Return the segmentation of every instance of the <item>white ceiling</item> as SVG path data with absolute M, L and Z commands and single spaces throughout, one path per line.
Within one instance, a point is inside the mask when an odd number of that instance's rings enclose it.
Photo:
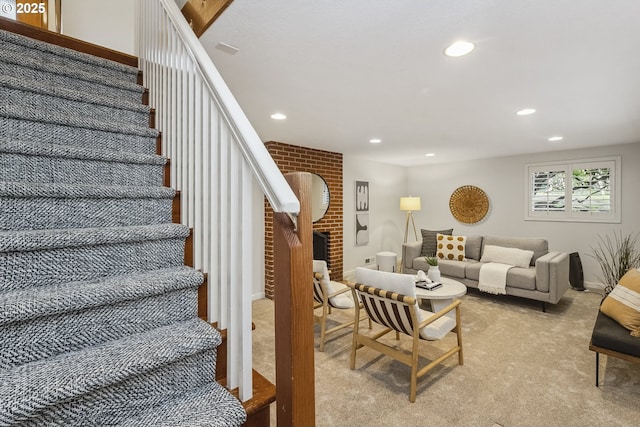
M 613 144 L 640 142 L 640 0 L 235 0 L 202 37 L 202 42 L 263 141 L 275 141 L 327 150 L 404 166 Z M 474 42 L 477 48 L 466 57 L 452 58 L 443 55 L 444 48 L 460 38 Z M 220 41 L 241 49 L 234 55 L 215 47 Z M 530 116 L 517 116 L 514 112 L 528 106 L 538 111 Z M 277 122 L 269 116 L 280 111 L 289 117 Z M 546 138 L 562 134 L 564 141 L 551 143 Z M 379 137 L 383 143 L 374 145 L 367 141 Z M 436 157 L 424 157 L 431 151 Z

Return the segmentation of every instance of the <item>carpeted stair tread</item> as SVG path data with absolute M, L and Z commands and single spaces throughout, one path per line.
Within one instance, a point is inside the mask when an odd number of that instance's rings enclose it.
M 92 87 L 105 96 L 123 97 L 132 100 L 140 100 L 145 89 L 134 80 L 111 79 L 105 76 L 82 70 L 60 67 L 52 68 L 38 58 L 23 55 L 19 56 L 11 51 L 0 50 L 0 70 L 3 74 L 23 76 L 36 80 L 47 81 L 58 86 L 83 88 L 87 89 Z
M 107 132 L 133 135 L 156 138 L 159 134 L 157 130 L 144 125 L 139 125 L 128 123 L 116 123 L 93 116 L 87 115 L 66 114 L 52 105 L 42 105 L 35 109 L 28 105 L 21 105 L 21 103 L 0 103 L 0 117 L 10 118 L 25 121 L 91 129 Z
M 31 182 L 104 185 L 116 185 L 141 186 L 162 185 L 163 179 L 163 169 L 166 159 L 162 156 L 121 151 L 94 149 L 64 145 L 10 140 L 0 137 L 0 181 L 13 182 Z
M 172 188 L 157 186 L 97 186 L 81 184 L 62 184 L 19 182 L 0 182 L 0 230 L 16 230 L 39 229 L 107 227 L 156 224 L 172 222 L 172 205 L 176 192 Z
M 150 199 L 173 199 L 176 194 L 176 190 L 170 187 L 154 186 L 101 186 L 78 184 L 27 183 L 23 182 L 0 182 L 0 197 L 13 198 L 49 198 L 72 199 L 76 198 L 89 199 L 127 199 L 131 198 Z
M 20 322 L 61 313 L 101 306 L 169 292 L 187 287 L 198 287 L 204 279 L 201 272 L 185 266 L 172 268 L 129 275 L 94 279 L 89 281 L 72 282 L 45 287 L 14 290 L 6 292 L 0 292 L 0 325 L 16 322 Z
M 35 56 L 41 61 L 48 64 L 49 69 L 62 68 L 67 68 L 84 70 L 88 70 L 102 76 L 110 76 L 117 79 L 136 81 L 138 71 L 136 68 L 113 61 L 63 47 L 55 45 L 3 30 L 0 30 L 0 39 L 3 43 L 3 50 L 10 52 L 15 52 L 18 57 Z
M 246 421 L 246 413 L 239 401 L 217 382 L 212 382 L 203 387 L 200 387 L 175 399 L 166 402 L 159 406 L 154 407 L 118 425 L 120 427 L 136 427 L 143 426 L 166 427 L 230 427 L 242 424 Z
M 41 359 L 52 357 L 62 353 L 78 350 L 195 317 L 197 310 L 197 297 L 196 290 L 203 280 L 202 274 L 196 270 L 182 266 L 176 268 L 157 270 L 144 273 L 104 278 L 14 291 L 0 292 L 0 326 L 3 332 L 3 339 L 0 343 L 0 370 L 10 368 Z
M 189 234 L 189 227 L 179 224 L 160 224 L 156 225 L 121 227 L 87 228 L 79 229 L 37 230 L 11 231 L 0 232 L 0 253 L 10 252 L 35 251 L 67 247 L 90 246 L 166 239 L 177 238 L 185 239 Z
M 0 138 L 6 139 L 75 146 L 85 148 L 93 148 L 98 147 L 105 150 L 120 151 L 125 151 L 146 154 L 155 154 L 158 131 L 148 135 L 148 128 L 138 131 L 121 132 L 113 129 L 109 130 L 95 129 L 85 125 L 77 126 L 55 123 L 24 120 L 17 118 L 6 117 L 0 121 Z
M 5 86 L 0 82 L 0 89 L 6 102 L 13 114 L 17 111 L 22 110 L 25 117 L 24 111 L 36 111 L 43 110 L 38 114 L 32 113 L 27 115 L 41 121 L 46 118 L 45 114 L 49 112 L 72 119 L 78 122 L 100 118 L 109 123 L 112 127 L 133 125 L 142 128 L 148 127 L 150 108 L 141 104 L 139 108 L 133 108 L 128 102 L 122 105 L 103 99 L 96 99 L 96 102 L 91 102 L 90 96 L 86 96 L 79 92 L 74 95 L 68 94 L 41 93 L 41 91 L 17 89 Z M 6 107 L 0 104 L 0 115 L 5 115 Z M 38 108 L 41 104 L 48 106 L 46 110 Z
M 105 150 L 96 148 L 92 149 L 65 145 L 40 143 L 28 141 L 19 141 L 0 137 L 0 153 L 22 154 L 32 156 L 58 157 L 62 158 L 90 160 L 136 164 L 143 164 L 164 165 L 167 160 L 165 157 L 153 154 L 144 154 L 121 151 Z
M 139 100 L 135 101 L 107 96 L 95 92 L 97 88 L 93 87 L 86 88 L 86 91 L 68 87 L 51 84 L 44 80 L 22 76 L 18 77 L 14 75 L 0 75 L 0 87 L 11 89 L 22 92 L 28 92 L 62 100 L 66 100 L 109 107 L 136 112 L 148 115 L 152 109 L 149 106 L 141 104 Z
M 177 224 L 160 224 L 158 225 L 73 229 L 8 231 L 0 232 L 0 277 L 4 278 L 0 283 L 0 289 L 5 290 L 30 288 L 111 276 L 118 276 L 184 265 L 184 242 L 189 233 L 188 227 Z
M 148 372 L 140 373 L 118 383 L 82 394 L 41 410 L 27 421 L 20 422 L 20 426 L 29 427 L 54 426 L 114 426 L 153 407 L 160 406 L 164 402 L 175 399 L 190 392 L 194 388 L 206 387 L 215 376 L 216 355 L 215 351 L 207 350 L 177 360 Z
M 80 351 L 67 353 L 48 359 L 38 361 L 0 372 L 0 396 L 6 396 L 0 403 L 0 425 L 16 423 L 32 415 L 45 408 L 124 381 L 132 377 L 140 376 L 178 360 L 206 351 L 213 351 L 221 342 L 220 334 L 212 327 L 198 318 L 177 323 L 95 346 Z

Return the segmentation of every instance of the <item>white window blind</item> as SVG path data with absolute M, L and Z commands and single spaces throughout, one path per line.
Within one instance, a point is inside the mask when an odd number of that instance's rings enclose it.
M 620 203 L 617 189 L 620 179 L 620 157 L 580 160 L 564 162 L 529 164 L 525 166 L 527 187 L 526 192 L 527 200 L 525 219 L 528 220 L 577 221 L 608 222 L 620 222 Z

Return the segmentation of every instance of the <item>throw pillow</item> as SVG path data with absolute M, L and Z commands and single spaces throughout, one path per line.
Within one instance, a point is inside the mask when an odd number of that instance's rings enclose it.
M 482 262 L 493 262 L 505 264 L 517 267 L 525 268 L 529 268 L 533 255 L 533 251 L 492 245 L 485 245 L 484 247 L 482 256 L 480 260 Z
M 640 337 L 640 269 L 631 269 L 621 278 L 619 282 L 607 296 L 603 301 L 600 308 L 601 312 L 615 320 L 624 327 L 632 332 L 629 333 L 635 337 Z
M 450 260 L 464 261 L 465 257 L 465 252 L 466 236 L 457 236 L 437 234 L 437 256 L 439 259 Z
M 422 245 L 421 256 L 430 256 L 428 257 L 436 256 L 436 240 L 437 234 L 452 235 L 453 228 L 445 230 L 429 230 L 421 229 L 422 237 Z

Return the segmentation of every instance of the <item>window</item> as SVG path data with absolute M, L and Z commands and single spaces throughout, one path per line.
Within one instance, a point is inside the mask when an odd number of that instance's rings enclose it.
M 527 204 L 525 216 L 525 220 L 570 221 L 601 222 L 620 222 L 619 184 L 620 180 L 620 157 L 604 158 L 563 162 L 529 164 L 525 166 Z

